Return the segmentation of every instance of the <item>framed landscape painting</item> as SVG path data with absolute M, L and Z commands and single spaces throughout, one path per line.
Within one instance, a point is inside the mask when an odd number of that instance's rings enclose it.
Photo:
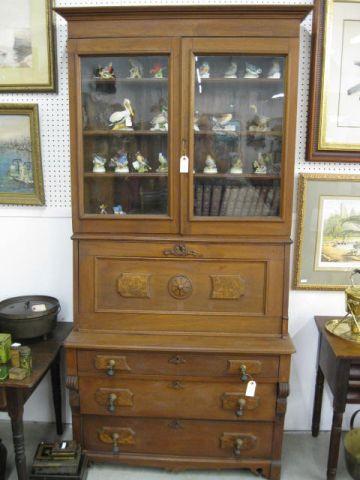
M 309 124 L 307 150 L 307 160 L 314 161 L 341 161 L 345 162 L 360 161 L 360 84 L 360 0 L 315 0 L 313 27 L 313 46 L 309 114 Z
M 10 1 L 0 1 L 0 93 L 4 91 L 9 92 L 29 91 L 50 92 L 55 90 L 55 63 L 54 58 L 55 54 L 52 15 L 52 0 L 12 0 Z
M 312 289 L 331 290 L 342 289 L 349 284 L 351 271 L 360 266 L 360 175 L 339 175 L 301 174 L 299 180 L 299 213 L 294 283 L 294 287 L 300 289 Z
M 38 109 L 37 105 L 29 104 L 24 105 L 20 104 L 0 104 L 0 204 L 7 204 L 30 205 L 45 205 L 41 158 L 39 128 Z

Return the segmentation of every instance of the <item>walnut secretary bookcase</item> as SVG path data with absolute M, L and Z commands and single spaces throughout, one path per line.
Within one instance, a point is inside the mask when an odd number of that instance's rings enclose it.
M 299 24 L 312 7 L 304 6 L 225 6 L 62 8 L 55 10 L 68 21 L 74 247 L 74 302 L 75 328 L 67 342 L 67 385 L 70 390 L 74 435 L 92 460 L 163 467 L 176 470 L 190 468 L 247 469 L 273 479 L 280 479 L 282 441 L 291 354 L 294 350 L 287 331 L 288 279 L 297 102 Z

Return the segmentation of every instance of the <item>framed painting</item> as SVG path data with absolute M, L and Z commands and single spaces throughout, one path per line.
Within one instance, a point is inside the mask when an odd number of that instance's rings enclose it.
M 38 112 L 37 104 L 0 104 L 0 204 L 32 205 L 45 205 L 42 170 Z
M 313 23 L 312 65 L 311 70 L 309 114 L 309 123 L 307 139 L 307 161 L 360 162 L 360 110 L 358 106 L 360 102 L 360 0 L 315 0 Z
M 52 7 L 52 0 L 11 0 L 10 2 L 0 1 L 0 92 L 55 92 L 55 56 Z
M 295 256 L 294 289 L 342 290 L 349 285 L 351 271 L 360 266 L 360 175 L 343 175 L 301 174 L 299 178 L 299 197 L 298 216 L 297 247 Z

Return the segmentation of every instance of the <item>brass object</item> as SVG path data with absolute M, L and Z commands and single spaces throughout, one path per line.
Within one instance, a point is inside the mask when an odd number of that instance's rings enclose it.
M 236 415 L 239 417 L 243 416 L 245 407 L 246 405 L 246 399 L 244 398 L 240 398 L 238 401 L 238 410 L 236 411 Z
M 247 372 L 247 368 L 245 364 L 243 364 L 240 366 L 241 380 L 244 383 L 248 381 L 251 377 Z
M 115 370 L 122 371 L 131 371 L 131 370 L 127 362 L 126 356 L 110 355 L 96 355 L 95 360 L 95 368 L 99 370 L 106 370 L 107 375 L 114 376 Z
M 241 454 L 241 451 L 247 450 L 251 450 L 255 448 L 257 444 L 257 439 L 254 435 L 238 433 L 223 433 L 220 439 L 220 447 L 224 449 L 233 449 L 234 454 L 237 456 Z
M 119 445 L 135 445 L 135 432 L 130 428 L 120 428 L 104 427 L 98 431 L 98 437 L 100 441 L 106 444 L 112 444 L 113 448 L 112 449 L 113 453 L 115 454 L 119 453 Z
M 118 447 L 119 434 L 115 432 L 115 433 L 112 434 L 113 448 L 112 450 L 114 454 L 120 453 L 119 452 L 119 445 Z
M 354 480 L 360 480 L 360 428 L 354 428 L 354 422 L 355 418 L 360 411 L 360 410 L 356 410 L 353 414 L 350 421 L 350 430 L 345 434 L 344 441 L 345 457 L 347 469 L 349 473 Z
M 354 276 L 360 274 L 360 269 L 354 269 L 352 272 L 350 278 L 352 284 L 345 289 L 346 306 L 347 314 L 341 319 L 333 319 L 328 321 L 325 325 L 326 330 L 333 334 L 342 338 L 356 343 L 360 343 L 360 285 L 354 285 Z
M 262 365 L 260 361 L 254 360 L 249 360 L 245 359 L 241 360 L 235 359 L 237 360 L 228 360 L 228 368 L 227 366 L 228 373 L 234 374 L 238 374 L 239 370 L 243 367 L 245 367 L 246 372 L 250 374 L 260 374 L 262 370 Z
M 150 298 L 150 287 L 149 289 L 150 279 L 151 275 L 147 274 L 123 273 L 119 276 L 117 282 L 117 286 L 118 292 L 122 297 L 129 298 Z
M 245 291 L 245 282 L 240 276 L 236 275 L 211 275 L 212 286 L 211 299 L 237 300 L 244 295 Z
M 222 404 L 222 408 L 225 410 L 233 410 L 237 417 L 243 416 L 245 413 L 245 411 L 249 411 L 254 410 L 258 408 L 261 399 L 257 396 L 251 397 L 246 397 L 244 392 L 226 392 L 221 396 Z
M 244 444 L 244 443 L 243 439 L 239 438 L 237 438 L 234 443 L 234 453 L 236 456 L 240 456 L 242 448 L 243 448 Z
M 193 289 L 192 284 L 189 278 L 184 275 L 178 275 L 171 277 L 168 283 L 168 290 L 171 296 L 177 299 L 185 299 L 189 297 L 192 293 Z
M 182 357 L 178 355 L 175 355 L 169 359 L 169 363 L 171 363 L 177 365 L 186 363 L 186 360 Z
M 116 405 L 117 395 L 115 393 L 111 393 L 109 396 L 109 399 L 108 408 L 107 408 L 110 413 L 114 413 L 116 410 Z
M 97 389 L 95 393 L 95 399 L 98 404 L 106 407 L 108 411 L 113 412 L 115 411 L 116 407 L 124 406 L 125 407 L 133 407 L 133 399 L 134 395 L 129 389 L 123 388 L 109 388 L 103 387 Z
M 115 360 L 111 359 L 112 360 L 109 360 L 107 372 L 108 377 L 109 376 L 114 376 L 115 372 L 114 368 L 115 366 L 115 362 L 116 364 Z
M 163 254 L 166 256 L 185 257 L 189 256 L 196 257 L 202 257 L 202 254 L 194 250 L 189 249 L 185 244 L 179 243 L 181 244 L 176 244 L 173 248 L 169 250 L 170 249 L 163 250 Z

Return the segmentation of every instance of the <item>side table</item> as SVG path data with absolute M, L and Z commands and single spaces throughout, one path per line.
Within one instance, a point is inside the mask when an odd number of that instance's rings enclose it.
M 312 424 L 312 436 L 317 437 L 319 432 L 323 392 L 324 378 L 328 383 L 333 395 L 333 416 L 327 467 L 327 480 L 332 480 L 336 477 L 342 426 L 343 414 L 345 410 L 346 404 L 356 404 L 360 403 L 360 346 L 353 342 L 348 342 L 329 333 L 325 330 L 325 322 L 331 319 L 339 317 L 320 316 L 316 316 L 315 320 L 319 333 L 319 342 L 317 362 L 317 372 Z
M 23 412 L 25 403 L 35 390 L 47 372 L 50 370 L 54 404 L 56 419 L 56 426 L 58 435 L 63 434 L 63 429 L 61 405 L 61 385 L 60 362 L 60 355 L 63 342 L 72 330 L 72 323 L 64 322 L 59 322 L 54 330 L 47 340 L 40 340 L 24 342 L 22 343 L 30 346 L 32 351 L 33 371 L 31 375 L 23 380 L 8 380 L 0 383 L 0 397 L 1 393 L 6 400 L 2 405 L 0 401 L 0 411 L 7 411 L 11 419 L 16 467 L 19 480 L 26 480 L 28 476 L 26 462 L 24 437 L 23 428 Z

